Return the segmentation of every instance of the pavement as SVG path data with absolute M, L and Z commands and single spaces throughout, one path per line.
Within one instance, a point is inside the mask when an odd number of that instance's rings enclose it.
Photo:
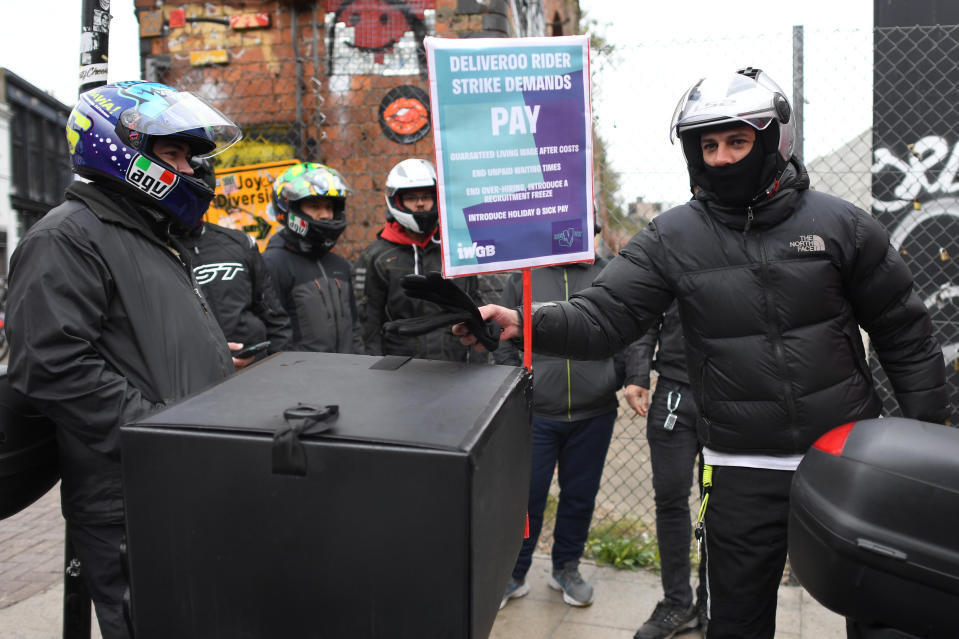
M 532 590 L 527 596 L 512 600 L 498 615 L 489 639 L 631 639 L 635 631 L 647 618 L 661 595 L 659 575 L 646 570 L 625 571 L 584 561 L 580 567 L 583 577 L 595 586 L 594 604 L 584 608 L 574 608 L 563 603 L 561 594 L 547 587 L 551 560 L 544 554 L 536 554 L 527 578 Z M 58 639 L 62 633 L 63 520 L 59 510 L 59 491 L 56 487 L 35 504 L 14 516 L 0 522 L 0 639 Z M 841 639 L 845 637 L 844 619 L 824 608 L 799 586 L 783 585 L 779 591 L 776 639 Z M 697 629 L 678 636 L 693 639 L 701 637 Z M 100 633 L 94 628 L 93 639 L 100 639 Z

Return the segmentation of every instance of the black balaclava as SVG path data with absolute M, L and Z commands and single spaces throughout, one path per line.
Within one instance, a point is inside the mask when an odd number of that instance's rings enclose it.
M 736 163 L 723 166 L 713 166 L 703 163 L 703 173 L 707 183 L 703 185 L 705 189 L 717 197 L 720 203 L 732 206 L 746 206 L 755 198 L 763 186 L 762 180 L 764 171 L 765 155 L 761 138 L 757 135 L 756 139 L 749 153 Z

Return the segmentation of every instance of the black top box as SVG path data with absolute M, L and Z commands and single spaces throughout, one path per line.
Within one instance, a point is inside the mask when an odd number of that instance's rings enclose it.
M 854 422 L 828 432 L 808 451 L 793 478 L 788 531 L 790 566 L 802 585 L 823 605 L 844 616 L 922 637 L 952 639 L 959 636 L 959 476 L 959 429 L 902 418 L 891 417 Z
M 121 430 L 121 442 L 134 625 L 137 639 L 164 638 L 442 638 L 487 637 L 522 541 L 530 470 L 530 377 L 520 368 L 434 361 L 316 353 L 280 353 L 250 367 L 221 384 Z M 333 414 L 324 421 L 310 421 L 309 413 Z

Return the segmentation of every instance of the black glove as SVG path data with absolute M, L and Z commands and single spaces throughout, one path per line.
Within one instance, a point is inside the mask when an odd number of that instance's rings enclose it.
M 441 273 L 433 271 L 424 275 L 412 274 L 404 276 L 401 281 L 401 285 L 408 296 L 429 301 L 443 308 L 444 312 L 419 317 L 388 322 L 383 325 L 384 331 L 404 335 L 421 335 L 440 327 L 458 323 L 465 323 L 469 330 L 488 351 L 494 351 L 499 347 L 499 335 L 503 330 L 496 322 L 484 322 L 478 309 L 471 298 L 451 281 L 443 278 Z

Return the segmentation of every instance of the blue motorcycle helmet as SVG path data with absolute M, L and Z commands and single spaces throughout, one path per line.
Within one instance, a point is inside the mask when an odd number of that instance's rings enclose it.
M 95 181 L 107 180 L 127 196 L 160 210 L 178 228 L 191 229 L 200 223 L 214 196 L 204 172 L 210 170 L 211 164 L 203 161 L 216 155 L 238 141 L 243 136 L 238 126 L 205 100 L 187 92 L 182 92 L 163 84 L 139 81 L 125 81 L 98 87 L 83 93 L 68 119 L 66 131 L 73 171 L 82 177 Z M 192 175 L 178 171 L 153 153 L 153 146 L 158 138 L 181 140 L 190 146 Z

